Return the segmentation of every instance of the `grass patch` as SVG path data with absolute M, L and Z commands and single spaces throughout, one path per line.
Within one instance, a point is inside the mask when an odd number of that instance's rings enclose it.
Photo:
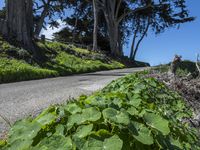
M 91 150 L 99 148 L 99 149 L 118 150 L 129 150 L 136 149 L 140 150 L 161 149 L 174 149 L 178 150 L 185 149 L 199 149 L 198 137 L 196 136 L 196 132 L 185 123 L 181 122 L 182 117 L 183 118 L 191 117 L 192 113 L 186 106 L 181 97 L 177 93 L 170 90 L 163 84 L 152 78 L 143 78 L 143 73 L 137 73 L 139 74 L 129 75 L 111 83 L 101 91 L 90 96 L 81 96 L 78 101 L 70 102 L 66 105 L 52 106 L 42 112 L 40 115 L 33 119 L 29 118 L 16 122 L 9 132 L 9 136 L 7 140 L 2 142 L 2 150 L 13 149 L 19 150 L 24 149 L 66 149 L 70 150 L 77 149 Z
M 45 69 L 43 69 L 39 67 L 34 67 L 29 64 L 28 64 L 25 62 L 20 60 L 4 58 L 1 58 L 0 61 L 0 83 L 10 82 L 14 81 L 18 81 L 34 79 L 39 79 L 49 77 L 54 77 L 59 75 L 56 71 Z

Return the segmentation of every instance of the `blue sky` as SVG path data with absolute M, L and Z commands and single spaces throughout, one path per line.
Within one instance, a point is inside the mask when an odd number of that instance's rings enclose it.
M 142 43 L 140 48 L 136 57 L 137 60 L 149 62 L 151 65 L 155 65 L 169 62 L 173 58 L 174 54 L 182 55 L 183 59 L 191 60 L 195 61 L 196 53 L 200 53 L 200 10 L 199 8 L 200 4 L 200 0 L 186 0 L 189 11 L 192 16 L 196 17 L 195 21 L 190 23 L 182 24 L 179 30 L 175 29 L 177 28 L 172 28 L 167 30 L 163 33 L 159 35 L 155 35 L 150 32 L 148 33 L 148 37 L 146 37 Z M 125 51 L 125 54 L 128 56 L 131 42 L 128 47 L 124 47 Z
M 199 8 L 200 4 L 200 0 L 186 0 L 189 11 L 192 16 L 196 17 L 196 20 L 193 22 L 180 25 L 182 26 L 177 30 L 176 28 L 172 28 L 167 30 L 163 33 L 159 35 L 156 35 L 150 32 L 149 32 L 147 37 L 144 40 L 141 45 L 137 55 L 136 59 L 140 61 L 144 61 L 148 62 L 152 65 L 167 63 L 172 59 L 175 54 L 182 55 L 183 59 L 191 60 L 195 61 L 196 54 L 200 52 L 200 10 Z M 124 51 L 125 55 L 129 55 L 130 48 L 131 42 L 128 45 L 124 46 Z M 47 31 L 43 31 L 47 36 L 51 36 L 51 34 L 56 31 L 51 30 L 53 29 L 48 29 Z M 4 5 L 3 4 L 3 0 L 0 0 L 0 6 Z M 60 29 L 56 29 L 57 32 Z

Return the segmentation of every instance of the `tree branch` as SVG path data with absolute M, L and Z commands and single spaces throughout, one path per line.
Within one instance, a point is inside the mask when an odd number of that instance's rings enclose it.
M 129 10 L 122 15 L 118 18 L 118 23 L 119 23 L 128 15 L 133 13 L 137 13 L 137 12 L 145 10 L 153 7 L 151 4 L 147 4 L 149 5 L 143 7 L 137 8 L 133 10 Z
M 119 14 L 119 10 L 122 2 L 122 0 L 119 0 L 116 10 L 115 14 L 115 18 L 117 18 Z
M 134 53 L 132 57 L 133 58 L 135 59 L 136 54 L 138 50 L 140 44 L 144 38 L 148 31 L 150 24 L 150 18 L 149 16 L 146 28 L 143 34 L 139 40 L 136 46 Z

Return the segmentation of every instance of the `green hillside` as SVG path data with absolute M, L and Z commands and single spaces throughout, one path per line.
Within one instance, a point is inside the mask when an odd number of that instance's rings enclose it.
M 41 51 L 44 56 L 44 61 L 40 63 L 36 63 L 30 54 L 25 50 L 11 45 L 7 42 L 0 38 L 0 83 L 19 81 L 26 80 L 38 79 L 52 77 L 68 75 L 81 73 L 92 72 L 102 70 L 106 70 L 123 68 L 126 66 L 121 63 L 101 53 L 93 52 L 86 50 L 87 49 L 78 48 L 72 45 L 68 45 L 56 42 L 46 42 L 44 45 L 40 42 L 37 43 L 38 47 Z

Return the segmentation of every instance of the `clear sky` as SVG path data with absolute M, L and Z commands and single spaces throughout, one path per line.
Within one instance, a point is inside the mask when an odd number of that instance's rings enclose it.
M 149 62 L 151 65 L 155 65 L 163 63 L 168 63 L 172 59 L 175 54 L 182 55 L 183 59 L 191 60 L 195 61 L 196 54 L 200 52 L 200 0 L 186 0 L 189 11 L 192 16 L 196 17 L 196 20 L 193 22 L 180 25 L 182 26 L 177 30 L 176 28 L 172 28 L 167 30 L 163 33 L 159 35 L 156 35 L 150 32 L 149 32 L 147 37 L 143 41 L 136 57 L 136 60 Z M 131 43 L 127 45 L 129 46 L 124 46 L 124 51 L 125 55 L 129 55 L 130 47 Z M 48 31 L 42 31 L 48 36 L 49 36 L 54 32 L 56 32 L 51 29 L 46 30 Z M 3 0 L 0 0 L 0 9 L 3 4 Z M 58 29 L 55 30 L 58 31 Z
M 182 24 L 179 30 L 175 29 L 177 28 L 172 28 L 157 36 L 151 33 L 152 32 L 148 33 L 148 37 L 146 37 L 142 43 L 140 48 L 136 57 L 137 60 L 149 62 L 151 65 L 155 65 L 168 62 L 173 58 L 174 54 L 182 55 L 183 59 L 191 60 L 195 61 L 196 53 L 200 53 L 200 4 L 200 0 L 186 0 L 189 11 L 192 16 L 196 17 L 195 21 L 190 23 Z M 130 50 L 129 49 L 131 42 L 128 47 L 124 47 L 125 51 L 125 54 L 128 55 Z

